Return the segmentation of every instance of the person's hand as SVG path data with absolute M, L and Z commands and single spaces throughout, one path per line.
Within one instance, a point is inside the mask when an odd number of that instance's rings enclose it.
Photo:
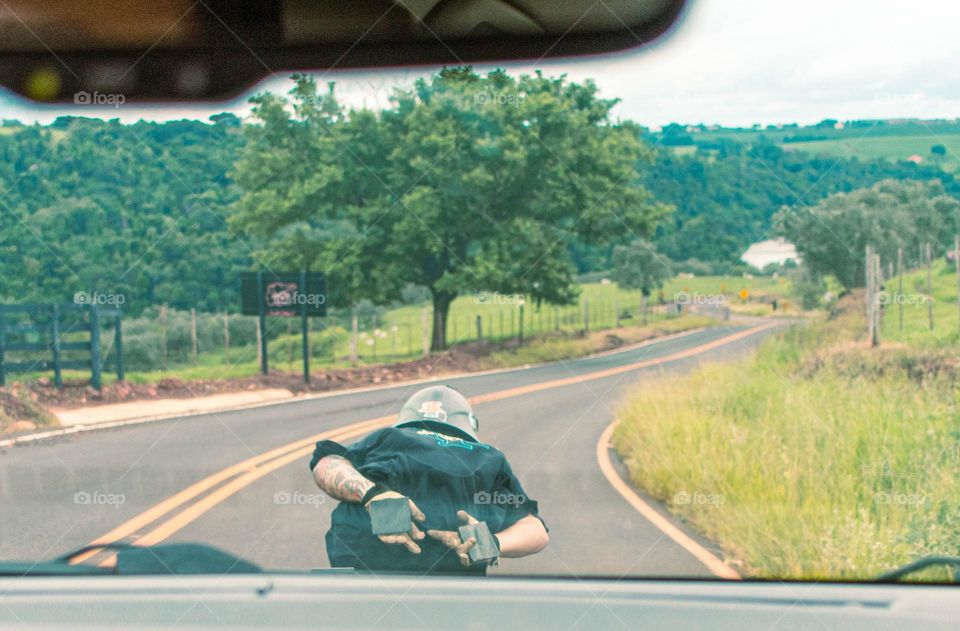
M 422 551 L 415 541 L 422 541 L 425 537 L 424 533 L 419 529 L 414 521 L 411 521 L 409 532 L 377 536 L 383 543 L 394 545 L 404 545 L 412 554 L 418 554 Z M 386 491 L 372 497 L 364 506 L 368 511 L 371 504 L 374 502 L 386 499 L 405 498 L 402 494 L 392 491 Z M 426 518 L 424 514 L 416 505 L 412 499 L 406 498 L 408 500 L 412 516 L 415 521 L 424 522 Z
M 477 543 L 474 537 L 470 537 L 466 541 L 462 541 L 458 531 L 450 531 L 430 529 L 426 533 L 431 537 L 440 541 L 450 549 L 454 550 L 463 566 L 468 567 L 471 565 L 469 554 L 470 549 Z M 479 521 L 462 509 L 457 514 L 458 518 L 466 525 L 475 524 Z

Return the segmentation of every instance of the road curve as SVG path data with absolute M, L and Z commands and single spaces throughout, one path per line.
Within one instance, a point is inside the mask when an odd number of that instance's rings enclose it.
M 422 385 L 403 384 L 226 413 L 202 415 L 74 435 L 14 447 L 0 454 L 0 559 L 35 559 L 53 556 L 96 540 L 132 537 L 142 542 L 197 541 L 213 544 L 268 567 L 303 569 L 328 566 L 322 541 L 334 503 L 316 490 L 306 468 L 306 455 L 318 435 L 348 442 L 391 420 L 404 399 Z M 687 370 L 701 361 L 727 361 L 743 355 L 783 322 L 773 326 L 735 325 L 696 331 L 617 352 L 525 368 L 442 379 L 475 401 L 483 439 L 504 451 L 528 493 L 538 500 L 551 532 L 551 544 L 541 555 L 504 562 L 497 574 L 713 576 L 708 564 L 623 498 L 601 471 L 597 457 L 598 440 L 613 420 L 618 401 L 635 381 Z M 685 535 L 697 545 L 710 546 L 688 530 Z

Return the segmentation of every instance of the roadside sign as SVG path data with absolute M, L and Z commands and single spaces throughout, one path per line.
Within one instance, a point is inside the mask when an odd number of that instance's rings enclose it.
M 275 317 L 321 317 L 326 315 L 326 296 L 325 279 L 323 273 L 311 273 L 289 272 L 277 273 L 265 271 L 241 273 L 241 313 L 245 315 L 261 315 L 261 303 L 264 316 Z M 258 274 L 261 282 L 258 288 Z
M 269 374 L 266 317 L 301 317 L 303 367 L 303 376 L 305 384 L 310 382 L 310 369 L 309 362 L 310 354 L 308 318 L 326 316 L 326 291 L 324 275 L 319 273 L 297 272 L 278 273 L 261 271 L 241 274 L 241 314 L 258 316 L 258 344 L 260 349 L 261 373 L 265 375 Z

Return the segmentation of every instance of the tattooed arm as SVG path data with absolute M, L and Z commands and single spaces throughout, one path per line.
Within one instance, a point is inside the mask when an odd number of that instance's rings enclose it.
M 329 455 L 322 458 L 313 469 L 314 478 L 318 486 L 330 496 L 342 502 L 360 503 L 365 495 L 375 484 L 361 475 L 347 459 L 338 455 Z M 425 539 L 425 534 L 411 521 L 410 532 L 377 536 L 384 543 L 405 546 L 412 554 L 419 554 L 422 550 L 416 542 Z M 375 495 L 368 500 L 367 507 L 379 500 L 393 498 L 404 498 L 404 496 L 393 491 L 387 491 Z M 423 523 L 425 516 L 411 499 L 406 498 L 410 505 L 412 518 Z
M 313 470 L 314 478 L 317 485 L 331 497 L 343 502 L 359 503 L 368 490 L 373 487 L 374 483 L 362 476 L 346 458 L 338 455 L 330 455 L 321 459 Z

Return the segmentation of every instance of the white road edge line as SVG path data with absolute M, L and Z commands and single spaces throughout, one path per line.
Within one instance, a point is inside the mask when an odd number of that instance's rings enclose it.
M 391 388 L 417 385 L 446 380 L 452 380 L 522 371 L 550 365 L 558 363 L 553 361 L 477 372 L 455 373 L 415 380 L 394 382 L 379 385 L 339 390 L 313 394 L 299 395 L 280 400 L 252 403 L 215 409 L 157 415 L 87 425 L 79 424 L 67 428 L 51 430 L 0 440 L 0 450 L 20 444 L 92 431 L 111 429 L 180 418 L 187 418 L 282 405 L 340 396 L 344 396 Z M 710 329 L 710 327 L 700 327 L 651 339 L 630 345 L 562 361 L 578 361 L 628 352 L 647 346 L 693 335 Z
M 717 577 L 730 580 L 741 580 L 742 578 L 734 569 L 690 537 L 647 503 L 623 480 L 611 462 L 609 454 L 610 440 L 618 422 L 616 418 L 602 433 L 597 443 L 596 454 L 599 467 L 613 488 L 635 509 L 649 522 L 698 560 Z

